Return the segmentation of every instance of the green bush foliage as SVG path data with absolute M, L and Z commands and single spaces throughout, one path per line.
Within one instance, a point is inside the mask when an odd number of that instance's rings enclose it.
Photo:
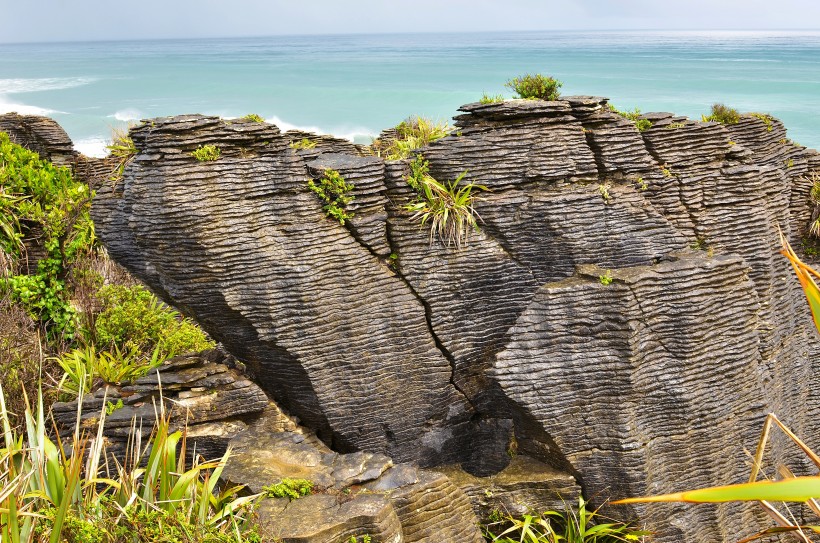
M 650 120 L 641 118 L 642 112 L 637 108 L 631 111 L 627 110 L 619 110 L 610 103 L 609 107 L 612 112 L 617 114 L 626 119 L 632 121 L 640 132 L 644 132 L 653 126 Z
M 200 162 L 207 161 L 214 161 L 221 157 L 221 150 L 216 146 L 211 144 L 199 146 L 196 150 L 190 154 Z
M 181 318 L 180 314 L 161 302 L 143 286 L 108 285 L 100 289 L 98 296 L 101 308 L 94 325 L 94 342 L 99 348 L 108 349 L 113 348 L 132 360 L 154 360 L 155 364 L 179 354 L 203 350 L 214 347 L 213 342 L 194 324 L 190 320 Z
M 702 116 L 702 120 L 705 122 L 716 122 L 727 125 L 739 123 L 740 115 L 737 110 L 720 103 L 716 103 L 711 106 L 711 113 L 707 116 Z
M 244 116 L 242 119 L 253 122 L 260 123 L 264 123 L 265 119 L 260 116 L 260 115 L 252 113 L 249 114 Z
M 517 94 L 520 98 L 527 99 L 536 99 L 550 101 L 557 100 L 560 96 L 559 88 L 564 84 L 552 77 L 539 74 L 526 74 L 506 81 L 505 86 Z
M 72 265 L 81 254 L 91 251 L 96 243 L 93 224 L 89 214 L 92 193 L 86 185 L 75 181 L 67 168 L 54 166 L 34 153 L 12 143 L 7 134 L 0 132 L 0 242 L 0 249 L 13 258 L 20 258 L 25 250 L 22 241 L 26 239 L 43 247 L 47 255 L 38 262 L 36 270 L 28 274 L 13 274 L 0 280 L 0 284 L 14 301 L 22 305 L 32 317 L 44 323 L 49 336 L 73 337 L 77 326 L 76 312 L 70 303 L 66 287 L 66 277 Z
M 336 219 L 342 225 L 355 215 L 344 208 L 356 198 L 352 192 L 355 188 L 353 184 L 346 181 L 338 171 L 329 169 L 324 171 L 324 176 L 318 180 L 308 180 L 308 187 L 320 200 L 323 204 L 322 208 L 325 212 L 327 216 Z

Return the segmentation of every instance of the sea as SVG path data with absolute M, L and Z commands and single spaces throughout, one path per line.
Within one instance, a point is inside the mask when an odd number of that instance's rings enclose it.
M 92 156 L 104 156 L 113 130 L 147 118 L 188 113 L 200 113 L 231 118 L 255 113 L 284 129 L 297 128 L 330 134 L 365 143 L 383 130 L 415 114 L 448 121 L 462 104 L 478 101 L 483 94 L 512 96 L 504 85 L 509 78 L 526 73 L 543 73 L 563 81 L 562 93 L 604 96 L 620 109 L 675 112 L 697 120 L 718 101 L 742 111 L 771 113 L 785 122 L 790 138 L 803 145 L 820 149 L 820 32 L 559 32 L 291 36 L 181 40 L 0 44 L 0 111 L 52 116 L 67 130 L 78 150 Z

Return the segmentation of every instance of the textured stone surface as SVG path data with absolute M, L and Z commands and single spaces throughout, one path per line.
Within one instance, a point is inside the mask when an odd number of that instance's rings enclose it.
M 447 182 L 462 174 L 490 189 L 476 206 L 484 224 L 465 249 L 446 248 L 413 223 L 401 207 L 411 196 L 403 180 L 408 164 L 361 157 L 334 146 L 296 152 L 274 126 L 191 116 L 157 119 L 131 131 L 139 153 L 116 188 L 101 188 L 92 213 L 110 254 L 166 299 L 199 322 L 248 366 L 264 389 L 338 453 L 365 451 L 427 466 L 458 463 L 472 473 L 484 475 L 505 469 L 514 435 L 520 453 L 576 474 L 587 496 L 596 500 L 744 480 L 743 447 L 752 448 L 765 412 L 774 411 L 811 442 L 817 431 L 817 401 L 810 395 L 817 341 L 801 293 L 778 249 L 778 229 L 797 244 L 813 211 L 806 197 L 819 162 L 815 153 L 787 141 L 781 122 L 745 115 L 737 125 L 695 122 L 669 113 L 645 114 L 654 126 L 643 132 L 608 110 L 604 97 L 569 97 L 553 102 L 523 101 L 464 105 L 455 132 L 422 150 L 436 179 Z M 753 532 L 763 520 L 756 508 L 732 505 L 704 508 L 654 505 L 619 512 L 640 515 L 661 541 L 726 539 Z M 330 167 L 355 180 L 356 217 L 343 226 L 326 217 L 305 183 Z M 203 142 L 219 145 L 224 154 L 216 162 L 197 162 L 188 154 Z M 774 460 L 803 468 L 786 447 L 774 444 Z M 409 473 L 392 467 L 381 476 L 400 481 Z M 616 279 L 610 286 L 598 281 L 606 273 Z
M 449 466 L 438 469 L 444 474 L 469 497 L 476 514 L 483 524 L 491 522 L 491 517 L 498 514 L 518 516 L 535 511 L 561 511 L 575 507 L 581 494 L 581 490 L 574 478 L 570 475 L 524 455 L 516 455 L 507 468 L 489 477 L 477 477 L 467 473 L 457 466 Z
M 248 422 L 261 414 L 270 403 L 264 392 L 233 367 L 233 358 L 215 350 L 197 355 L 179 356 L 160 366 L 158 372 L 144 377 L 131 384 L 120 386 L 104 386 L 82 398 L 82 419 L 87 426 L 94 427 L 105 406 L 114 407 L 122 400 L 122 406 L 115 409 L 105 417 L 105 433 L 109 452 L 119 456 L 136 433 L 147 439 L 153 429 L 161 398 L 171 421 L 171 432 L 187 426 L 188 450 L 195 451 L 210 460 L 221 457 L 231 439 L 245 430 Z M 57 402 L 53 407 L 54 418 L 63 433 L 72 431 L 76 422 L 77 402 Z
M 231 441 L 232 455 L 221 477 L 230 484 L 246 484 L 248 492 L 263 492 L 264 487 L 278 483 L 285 479 L 307 479 L 314 483 L 314 495 L 290 503 L 285 499 L 266 500 L 258 511 L 259 523 L 263 533 L 273 538 L 280 537 L 286 542 L 317 541 L 341 542 L 352 536 L 370 535 L 374 541 L 398 541 L 426 543 L 479 543 L 483 540 L 468 497 L 443 474 L 418 468 L 410 464 L 394 464 L 387 456 L 362 451 L 346 454 L 332 452 L 305 429 L 294 425 L 280 431 L 274 429 L 278 426 L 272 419 L 279 419 L 282 415 L 272 408 Z

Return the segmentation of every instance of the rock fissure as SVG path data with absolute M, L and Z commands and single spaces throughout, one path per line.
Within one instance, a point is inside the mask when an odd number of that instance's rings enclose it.
M 430 242 L 426 232 L 389 205 L 407 196 L 405 165 L 362 155 L 363 149 L 317 135 L 315 149 L 293 151 L 289 137 L 271 125 L 235 123 L 194 115 L 154 120 L 131 131 L 140 152 L 126 170 L 117 192 L 101 186 L 91 212 L 108 253 L 169 302 L 185 311 L 252 369 L 263 386 L 341 453 L 389 455 L 395 461 L 431 466 L 461 464 L 475 474 L 500 477 L 523 461 L 543 461 L 576 476 L 588 498 L 604 499 L 734 482 L 744 478 L 743 446 L 754 446 L 765 412 L 775 411 L 810 443 L 820 431 L 819 403 L 811 394 L 820 376 L 819 347 L 799 285 L 777 253 L 780 231 L 796 245 L 814 211 L 805 198 L 820 164 L 817 152 L 787 144 L 782 123 L 743 116 L 737 126 L 695 122 L 663 112 L 644 115 L 653 125 L 641 134 L 633 124 L 603 109 L 603 98 L 571 97 L 553 102 L 522 101 L 465 105 L 456 121 L 462 136 L 446 137 L 421 150 L 436 179 L 455 179 L 461 172 L 492 189 L 478 205 L 483 230 L 458 252 Z M 758 509 L 731 503 L 708 509 L 652 504 L 612 513 L 638 517 L 656 532 L 656 541 L 716 541 L 749 535 L 767 522 Z M 345 228 L 329 220 L 304 184 L 311 171 L 333 168 L 355 183 L 354 216 Z M 401 499 L 362 501 L 374 525 L 392 538 L 419 501 L 409 493 Z M 791 449 L 776 446 L 771 460 L 801 472 L 806 466 Z M 214 162 L 200 163 L 188 155 L 204 142 L 221 147 L 224 155 Z M 707 240 L 715 255 L 686 249 L 694 238 Z M 612 181 L 608 203 L 597 190 L 602 179 Z M 434 509 L 418 526 L 434 525 L 443 514 Z M 423 540 L 420 529 L 403 529 L 405 540 Z M 612 270 L 613 284 L 601 285 L 599 270 Z M 505 447 L 513 442 L 523 460 L 510 460 Z M 592 276 L 577 273 L 583 265 L 598 265 Z M 386 269 L 391 254 L 399 255 L 395 271 Z M 404 477 L 394 466 L 379 477 Z M 424 488 L 445 488 L 432 475 Z M 76 159 L 88 173 L 104 169 Z

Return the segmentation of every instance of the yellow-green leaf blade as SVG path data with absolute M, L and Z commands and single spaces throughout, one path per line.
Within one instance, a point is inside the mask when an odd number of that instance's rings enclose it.
M 622 504 L 656 502 L 716 503 L 734 501 L 781 501 L 804 502 L 813 497 L 820 497 L 820 476 L 791 478 L 779 481 L 761 481 L 749 483 L 712 487 L 664 495 L 635 498 L 630 498 L 613 502 L 613 504 Z

